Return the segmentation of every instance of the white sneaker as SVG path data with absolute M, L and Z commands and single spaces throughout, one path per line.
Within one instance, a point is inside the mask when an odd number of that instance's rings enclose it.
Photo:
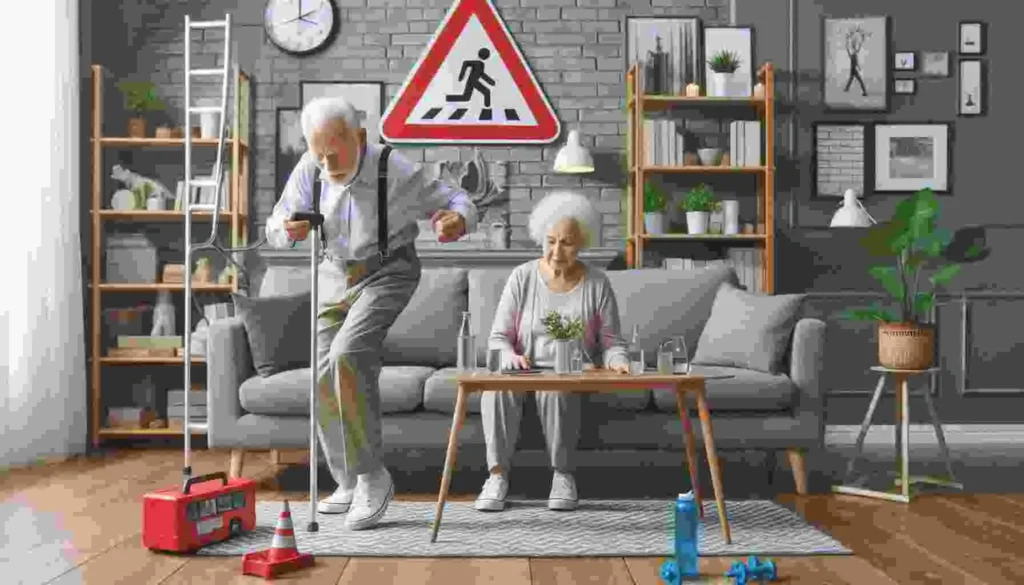
M 352 506 L 345 520 L 345 527 L 351 530 L 363 530 L 375 526 L 383 516 L 394 494 L 394 486 L 390 473 L 383 466 L 380 470 L 369 474 L 359 475 L 353 498 Z
M 576 510 L 578 502 L 578 496 L 574 478 L 571 474 L 555 471 L 553 475 L 552 485 L 549 497 L 548 508 L 552 510 L 565 511 Z
M 335 491 L 332 495 L 322 500 L 318 504 L 318 512 L 325 514 L 343 514 L 349 511 L 350 506 L 353 500 L 354 491 L 356 486 L 356 481 L 344 481 Z
M 479 511 L 502 511 L 505 507 L 509 481 L 504 474 L 490 474 L 483 487 L 475 503 L 475 509 Z

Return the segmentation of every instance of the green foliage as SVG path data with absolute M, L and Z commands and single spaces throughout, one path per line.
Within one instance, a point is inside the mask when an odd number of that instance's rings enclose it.
M 123 94 L 125 99 L 125 107 L 129 110 L 138 114 L 150 111 L 158 111 L 163 110 L 164 106 L 161 100 L 157 97 L 155 85 L 151 82 L 145 81 L 120 81 L 117 86 Z
M 648 213 L 653 213 L 662 212 L 666 209 L 667 203 L 667 198 L 661 189 L 655 185 L 649 182 L 644 185 L 644 211 Z
M 144 182 L 139 184 L 131 190 L 134 197 L 135 209 L 146 209 L 146 202 L 154 190 L 152 184 Z
M 708 64 L 714 73 L 733 73 L 740 67 L 741 63 L 738 53 L 726 50 L 723 50 L 716 53 L 708 60 Z
M 691 212 L 710 212 L 719 210 L 720 204 L 715 197 L 711 187 L 703 183 L 687 191 L 684 199 L 681 203 L 681 207 L 686 211 Z
M 565 317 L 554 311 L 550 311 L 544 318 L 542 322 L 545 326 L 547 333 L 557 340 L 570 340 L 578 338 L 582 336 L 584 328 L 582 320 L 578 318 L 572 319 Z

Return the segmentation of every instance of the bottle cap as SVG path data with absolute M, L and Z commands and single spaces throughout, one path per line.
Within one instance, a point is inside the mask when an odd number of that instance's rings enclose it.
M 692 500 L 694 499 L 694 495 L 692 490 L 686 493 L 681 493 L 678 495 L 678 499 L 683 500 Z

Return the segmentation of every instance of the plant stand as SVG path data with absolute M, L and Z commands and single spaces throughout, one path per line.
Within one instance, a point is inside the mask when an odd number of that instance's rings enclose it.
M 911 502 L 911 484 L 929 484 L 963 490 L 963 485 L 956 480 L 952 467 L 950 454 L 938 416 L 929 391 L 924 391 L 924 397 L 946 467 L 948 478 L 914 477 L 909 476 L 909 390 L 907 379 L 911 376 L 937 373 L 938 367 L 925 370 L 896 370 L 877 366 L 870 369 L 881 374 L 856 441 L 856 452 L 848 464 L 842 485 L 833 487 L 833 492 L 907 503 Z M 895 376 L 896 418 L 897 426 L 894 438 L 897 465 L 895 487 L 893 491 L 886 492 L 868 489 L 850 483 L 854 473 L 855 465 L 863 455 L 864 441 L 885 385 L 887 375 Z

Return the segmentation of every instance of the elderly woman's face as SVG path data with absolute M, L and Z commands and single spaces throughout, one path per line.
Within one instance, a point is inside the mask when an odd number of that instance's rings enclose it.
M 310 139 L 309 149 L 325 172 L 331 182 L 343 182 L 347 180 L 356 172 L 359 161 L 358 156 L 366 133 L 361 129 L 350 129 L 341 121 L 335 120 L 328 123 L 323 127 L 314 131 Z
M 555 268 L 567 269 L 575 264 L 583 242 L 583 235 L 577 222 L 572 219 L 564 219 L 557 223 L 551 228 L 546 236 L 544 258 L 549 265 Z

